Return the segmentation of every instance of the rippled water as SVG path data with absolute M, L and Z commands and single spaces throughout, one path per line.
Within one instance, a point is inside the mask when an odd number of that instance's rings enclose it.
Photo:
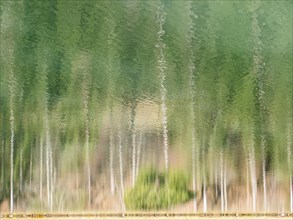
M 0 211 L 4 213 L 11 212 L 97 212 L 162 211 L 168 213 L 293 213 L 292 95 L 292 1 L 140 1 L 136 0 L 114 1 L 46 1 L 28 0 L 18 1 L 2 0 L 1 5 L 1 49 L 0 174 Z

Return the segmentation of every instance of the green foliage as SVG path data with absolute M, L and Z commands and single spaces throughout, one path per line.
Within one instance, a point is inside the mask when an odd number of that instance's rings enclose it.
M 194 194 L 188 188 L 189 180 L 185 174 L 179 171 L 159 172 L 153 168 L 141 171 L 138 176 L 134 187 L 128 191 L 125 195 L 125 203 L 128 209 L 133 210 L 153 210 L 166 209 L 171 207 L 171 206 L 185 202 L 192 198 Z
M 158 75 L 158 51 L 156 47 L 158 35 L 158 24 L 156 20 L 157 7 L 163 2 L 166 15 L 163 40 L 165 44 L 164 53 L 166 64 L 166 96 L 169 143 L 171 147 L 181 147 L 185 152 L 190 152 L 191 135 L 195 136 L 198 152 L 201 147 L 208 148 L 212 147 L 220 151 L 231 148 L 227 143 L 232 142 L 231 134 L 237 134 L 237 147 L 246 151 L 253 142 L 258 149 L 262 134 L 266 141 L 266 155 L 272 166 L 270 170 L 279 169 L 284 175 L 288 175 L 288 169 L 283 169 L 287 160 L 283 159 L 292 148 L 292 47 L 292 1 L 260 1 L 259 7 L 255 11 L 260 34 L 257 43 L 261 50 L 255 53 L 256 35 L 251 27 L 253 23 L 251 5 L 253 1 L 125 1 L 75 1 L 71 5 L 65 0 L 42 1 L 38 0 L 3 0 L 0 5 L 1 34 L 0 75 L 0 141 L 2 154 L 0 154 L 1 170 L 0 194 L 1 199 L 8 198 L 9 191 L 11 127 L 10 122 L 11 108 L 15 117 L 14 131 L 15 183 L 20 181 L 20 152 L 23 151 L 23 183 L 27 183 L 29 170 L 29 152 L 33 148 L 35 158 L 39 158 L 40 141 L 46 139 L 44 118 L 48 117 L 48 124 L 57 172 L 63 167 L 62 160 L 69 152 L 78 148 L 78 167 L 85 163 L 82 152 L 85 135 L 83 81 L 88 92 L 88 106 L 90 141 L 97 155 L 108 155 L 104 152 L 104 141 L 99 140 L 101 134 L 105 135 L 102 140 L 107 138 L 103 128 L 109 111 L 109 103 L 118 112 L 125 112 L 123 118 L 112 122 L 125 133 L 130 122 L 127 116 L 129 109 L 142 103 L 150 103 L 160 106 L 160 81 Z M 171 206 L 171 201 L 183 200 L 189 198 L 188 192 L 182 189 L 181 198 L 176 199 L 178 189 L 170 186 L 183 184 L 176 175 L 173 180 L 172 174 L 160 174 L 153 170 L 139 175 L 136 187 L 126 195 L 132 208 L 162 208 Z M 190 75 L 189 66 L 190 60 L 195 67 L 193 73 L 195 85 L 189 86 Z M 160 175 L 166 182 L 156 190 L 155 183 Z M 129 198 L 138 199 L 135 204 L 144 204 L 145 198 L 151 197 L 143 207 L 136 207 Z M 147 128 L 153 137 L 159 133 L 155 128 Z M 254 61 L 255 54 L 258 58 L 258 69 Z M 103 167 L 105 163 L 101 160 L 97 167 Z M 231 158 L 238 158 L 238 155 L 231 153 Z M 12 83 L 14 90 L 13 96 L 10 90 Z M 191 105 L 194 118 L 190 117 Z M 191 101 L 189 88 L 194 97 Z M 256 154 L 256 160 L 261 160 L 260 156 Z M 133 192 L 139 191 L 139 198 Z M 34 166 L 40 165 L 36 159 Z M 260 72 L 253 72 L 254 67 Z M 77 161 L 70 161 L 75 166 Z M 19 185 L 15 184 L 16 192 Z M 150 138 L 146 142 L 154 140 Z

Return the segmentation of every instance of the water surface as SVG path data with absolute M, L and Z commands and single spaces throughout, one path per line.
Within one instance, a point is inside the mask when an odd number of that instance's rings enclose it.
M 70 1 L 2 0 L 0 13 L 1 19 L 0 142 L 0 213 L 26 212 L 35 213 L 97 212 L 154 211 L 192 213 L 293 213 L 292 97 L 292 1 L 174 1 L 129 1 Z

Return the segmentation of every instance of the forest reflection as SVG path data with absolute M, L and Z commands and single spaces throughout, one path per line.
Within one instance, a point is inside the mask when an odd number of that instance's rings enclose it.
M 0 121 L 1 125 L 0 140 L 0 209 L 1 213 L 16 212 L 45 212 L 60 213 L 72 211 L 80 212 L 101 211 L 117 212 L 138 211 L 148 212 L 156 211 L 190 213 L 233 212 L 258 213 L 293 213 L 292 100 L 292 1 L 198 1 L 65 1 L 59 0 L 49 1 L 27 0 L 20 1 L 4 0 L 1 4 L 1 42 Z

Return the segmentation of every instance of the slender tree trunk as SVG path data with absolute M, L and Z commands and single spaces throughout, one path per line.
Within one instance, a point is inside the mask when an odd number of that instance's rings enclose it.
M 50 177 L 49 172 L 50 174 L 49 167 L 50 167 L 49 164 L 49 144 L 47 139 L 46 148 L 46 178 L 47 194 L 47 199 L 48 207 L 50 207 Z
M 135 185 L 136 173 L 135 169 L 136 165 L 135 166 L 136 162 L 135 164 L 136 154 L 136 137 L 135 130 L 133 130 L 132 133 L 132 183 L 133 187 Z
M 225 211 L 227 214 L 228 210 L 228 204 L 227 189 L 227 172 L 226 161 L 225 159 L 224 166 L 224 197 L 225 203 L 224 201 L 225 205 Z
M 142 145 L 142 133 L 140 130 L 139 136 L 139 140 L 137 152 L 136 168 L 136 177 L 137 179 L 139 168 L 139 164 L 141 155 Z
M 135 105 L 136 104 L 132 103 L 131 114 L 131 126 L 132 142 L 132 186 L 136 185 L 135 184 L 136 176 L 136 136 L 135 119 Z
M 263 59 L 261 55 L 262 45 L 262 43 L 260 39 L 261 33 L 261 29 L 258 23 L 257 14 L 256 12 L 259 7 L 261 3 L 260 1 L 253 1 L 252 3 L 251 1 L 252 19 L 252 34 L 254 39 L 254 43 L 253 66 L 253 74 L 257 76 L 257 87 L 259 91 L 258 98 L 259 103 L 260 101 L 261 109 L 261 118 L 262 122 L 264 121 L 263 108 L 263 83 L 261 79 L 261 76 Z M 251 179 L 252 188 L 253 206 L 253 212 L 257 211 L 256 210 L 257 188 L 256 172 L 255 157 L 255 152 L 253 140 L 251 140 L 250 148 L 249 153 L 249 159 Z M 264 200 L 266 200 L 266 182 L 265 178 L 263 180 L 264 194 Z M 264 149 L 265 145 L 263 145 L 263 152 L 264 154 Z M 264 201 L 264 205 L 266 206 L 266 201 Z M 265 160 L 263 160 L 264 165 L 265 167 Z M 264 178 L 266 173 L 263 173 Z M 262 127 L 262 131 L 263 133 L 263 129 Z M 265 170 L 261 171 L 265 172 Z
M 83 95 L 84 113 L 85 131 L 85 154 L 87 170 L 87 177 L 88 195 L 88 206 L 89 210 L 91 207 L 91 175 L 90 166 L 89 147 L 89 135 L 90 137 L 89 128 L 89 106 L 88 108 L 89 102 L 89 92 L 87 86 L 87 75 L 88 74 L 84 73 L 83 78 Z
M 31 191 L 32 189 L 32 177 L 33 173 L 32 172 L 33 163 L 32 150 L 32 146 L 30 149 L 30 158 L 29 173 L 29 185 Z
M 39 185 L 40 195 L 39 194 L 40 198 L 40 201 L 42 201 L 43 189 L 43 137 L 41 137 L 40 144 L 40 181 Z
M 14 106 L 15 86 L 15 80 L 13 71 L 11 69 L 11 72 L 9 78 L 9 85 L 10 95 L 9 99 L 10 109 L 10 213 L 12 213 L 14 209 L 14 185 L 14 177 L 13 179 L 14 173 L 14 126 L 15 122 L 14 111 Z
M 75 160 L 75 164 L 74 162 L 75 166 L 76 175 L 75 178 L 76 176 L 75 182 L 76 180 L 76 189 L 79 189 L 79 174 L 78 163 L 78 159 L 79 151 L 78 153 L 79 149 L 78 144 L 76 146 Z M 79 199 L 79 192 L 80 191 L 76 190 L 77 194 L 77 199 Z
M 206 167 L 205 160 L 206 156 L 205 154 L 204 147 L 203 145 L 202 155 L 203 161 L 202 165 L 203 164 L 202 168 L 203 170 L 203 212 L 206 213 L 207 211 L 207 194 L 206 190 L 207 192 L 206 179 Z
M 14 115 L 13 110 L 10 111 L 11 115 L 10 117 L 11 135 L 11 141 L 10 148 L 11 146 L 10 157 L 10 211 L 12 214 L 13 210 L 13 204 L 14 206 L 13 199 L 14 195 L 13 190 L 13 185 L 14 165 L 14 159 L 13 161 L 14 153 L 14 120 Z
M 257 186 L 256 173 L 255 156 L 254 147 L 254 143 L 251 142 L 250 144 L 251 144 L 249 151 L 249 159 L 250 173 L 251 179 L 252 197 L 252 211 L 255 212 L 256 212 L 256 208 L 257 192 Z
M 293 213 L 293 182 L 292 171 L 293 173 L 292 164 L 292 150 L 291 152 L 292 146 L 292 120 L 291 123 L 289 122 L 287 127 L 287 161 L 288 165 L 289 179 L 290 197 L 290 212 Z M 290 116 L 289 117 L 290 119 Z
M 78 144 L 76 146 L 75 161 L 74 165 L 75 163 L 76 176 L 76 189 L 79 189 L 79 172 L 78 161 L 79 151 L 78 153 L 79 149 Z M 79 190 L 77 190 L 77 201 L 79 198 Z
M 55 164 L 54 165 L 52 160 L 51 164 L 52 168 L 51 169 L 52 175 L 51 180 L 52 178 L 52 182 L 51 186 L 52 184 L 51 195 L 51 208 L 53 212 L 54 206 L 54 197 L 56 182 L 57 174 L 57 170 Z M 53 155 L 52 153 L 52 157 L 53 159 Z
M 109 89 L 108 93 L 110 94 L 110 117 L 111 125 L 110 123 L 109 151 L 109 156 L 110 182 L 110 186 L 111 194 L 114 195 L 115 193 L 115 186 L 114 165 L 114 159 L 113 161 L 114 156 L 113 135 L 113 97 L 112 99 L 113 94 L 113 90 L 114 86 L 112 81 L 110 81 L 109 85 Z M 107 69 L 107 75 L 108 73 L 110 80 L 113 76 L 113 72 L 112 63 L 111 63 L 113 58 L 111 54 L 111 51 L 113 51 L 113 44 L 112 46 L 114 36 L 116 35 L 114 34 L 115 28 L 115 24 L 112 16 L 110 16 L 107 24 L 109 28 L 108 32 L 107 41 Z
M 168 122 L 167 117 L 167 109 L 166 100 L 167 90 L 165 84 L 166 72 L 165 70 L 167 69 L 166 62 L 164 54 L 165 43 L 164 43 L 162 38 L 165 33 L 163 26 L 165 22 L 166 16 L 163 5 L 162 5 L 158 8 L 157 13 L 157 19 L 156 21 L 159 25 L 159 32 L 157 32 L 158 36 L 157 48 L 159 48 L 158 65 L 158 67 L 160 71 L 159 78 L 160 76 L 160 82 L 161 104 L 162 120 L 163 134 L 163 147 L 164 151 L 165 167 L 166 172 L 168 169 L 168 131 L 167 126 Z
M 289 182 L 290 186 L 290 212 L 293 213 L 293 178 L 291 174 L 290 177 L 288 178 L 290 178 Z
M 267 192 L 266 175 L 266 166 L 265 149 L 265 142 L 263 134 L 261 137 L 261 146 L 262 162 L 262 167 L 263 183 L 263 200 L 264 212 L 268 211 L 267 210 Z
M 195 119 L 194 112 L 194 96 L 193 92 L 194 86 L 194 77 L 193 72 L 194 74 L 195 66 L 193 65 L 193 61 L 194 57 L 192 52 L 191 50 L 191 54 L 189 62 L 189 89 L 191 101 L 190 109 L 191 113 L 191 124 L 192 122 L 191 130 L 192 134 L 191 135 L 191 147 L 192 155 L 191 153 L 192 161 L 192 182 L 193 192 L 196 192 L 196 179 L 195 160 L 196 160 L 195 155 L 196 157 L 195 149 L 196 145 L 195 136 L 195 127 L 194 123 Z M 193 203 L 193 208 L 194 212 L 197 212 L 197 202 L 196 195 L 195 195 Z M 188 43 L 191 45 L 191 42 Z
M 50 158 L 49 159 L 50 169 L 49 167 L 50 173 L 50 210 L 52 213 L 53 209 L 53 191 L 54 187 L 53 172 L 53 152 L 52 145 L 50 145 L 49 154 Z
M 4 161 L 5 155 L 4 155 L 5 153 L 5 149 L 4 151 L 5 146 L 4 144 L 4 140 L 2 140 L 2 149 L 1 154 L 2 152 L 1 163 L 1 180 L 2 192 L 4 192 Z
M 200 153 L 199 149 L 195 148 L 195 157 L 196 171 L 195 176 L 196 174 L 196 192 L 199 192 L 202 184 L 203 183 L 199 181 L 202 181 L 201 176 L 201 168 L 200 157 Z M 197 199 L 199 198 L 198 196 Z
M 224 170 L 223 172 L 224 168 L 223 155 L 222 151 L 220 154 L 220 180 L 221 188 L 220 186 L 221 190 L 221 212 L 224 213 L 225 204 L 224 197 Z
M 218 195 L 218 169 L 217 165 L 218 167 L 218 162 L 216 158 L 215 159 L 215 167 L 214 171 L 215 185 L 215 192 L 216 198 Z
M 194 78 L 195 68 L 194 61 L 195 57 L 192 48 L 192 38 L 194 35 L 192 28 L 192 19 L 189 19 L 189 24 L 187 36 L 187 43 L 190 48 L 190 54 L 188 67 L 189 71 L 189 94 L 191 102 L 190 104 L 191 124 L 191 149 L 192 169 L 192 189 L 195 194 L 193 201 L 193 211 L 197 213 L 197 197 L 196 193 L 197 189 L 196 178 L 196 148 L 195 131 L 195 127 L 194 122 L 195 124 L 194 101 L 194 85 L 195 87 Z M 190 11 L 192 10 L 190 4 Z
M 110 165 L 110 180 L 111 194 L 114 195 L 115 191 L 114 177 L 113 162 L 113 137 L 112 126 L 110 129 L 110 144 L 109 142 L 110 146 L 110 161 L 109 159 Z
M 49 126 L 48 109 L 46 103 L 45 112 L 45 117 L 44 121 L 46 134 L 46 176 L 47 194 L 47 201 L 49 210 L 51 210 L 51 186 L 51 182 L 50 177 L 51 179 L 50 171 L 51 163 L 50 159 L 51 145 Z
M 86 156 L 87 160 L 86 158 L 87 163 L 86 161 L 87 165 L 87 177 L 88 181 L 87 179 L 88 185 L 88 206 L 90 210 L 91 204 L 91 173 L 90 169 L 89 154 L 89 141 L 88 143 L 89 139 L 88 141 L 89 137 L 87 133 L 86 142 Z
M 20 186 L 19 185 L 20 189 L 20 193 L 22 193 L 23 187 L 23 172 L 22 168 L 23 164 L 23 149 L 21 149 L 20 152 L 20 166 L 19 164 L 20 168 L 20 178 L 19 182 Z
M 86 153 L 87 157 L 86 155 L 87 161 L 87 170 L 88 186 L 88 206 L 90 209 L 91 205 L 91 173 L 90 168 L 89 153 L 89 141 L 88 143 L 89 139 L 88 141 L 89 138 L 87 134 L 86 149 Z
M 250 209 L 250 195 L 249 182 L 250 178 L 249 171 L 249 161 L 247 158 L 246 163 L 246 188 L 247 204 L 247 211 L 246 209 L 247 213 Z
M 203 182 L 203 212 L 206 213 L 207 211 L 207 196 L 206 189 L 207 191 L 206 182 L 206 178 L 204 173 Z
M 195 148 L 193 144 L 192 146 L 192 187 L 193 191 L 195 194 L 193 201 L 193 211 L 196 212 L 197 212 L 197 195 L 196 191 L 197 193 L 196 187 L 197 189 L 196 182 L 196 172 L 195 168 L 196 170 L 195 163 Z
M 122 145 L 121 134 L 118 135 L 119 151 L 119 160 L 120 176 L 120 180 L 121 192 L 122 204 L 122 208 L 123 212 L 125 211 L 124 194 L 124 185 L 123 170 L 123 166 L 122 149 Z

